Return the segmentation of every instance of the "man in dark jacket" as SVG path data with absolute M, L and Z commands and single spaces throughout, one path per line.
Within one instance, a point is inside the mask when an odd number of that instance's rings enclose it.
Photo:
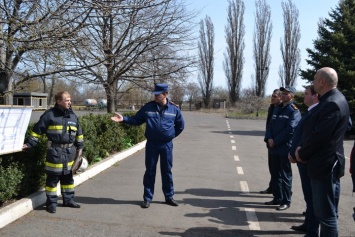
M 281 93 L 279 89 L 275 89 L 271 97 L 271 103 L 268 109 L 266 124 L 266 129 L 267 127 L 267 125 L 271 119 L 274 109 L 282 102 L 281 99 Z M 268 188 L 262 191 L 260 191 L 260 193 L 265 194 L 272 194 L 272 185 L 271 176 L 270 178 L 269 184 Z M 268 150 L 268 166 L 270 175 L 271 175 L 272 159 L 270 159 L 271 156 Z M 267 140 L 265 140 L 266 144 L 266 147 L 269 148 L 268 145 Z
M 298 162 L 307 162 L 307 172 L 311 180 L 314 210 L 316 216 L 320 222 L 320 237 L 338 237 L 337 217 L 338 213 L 337 209 L 339 200 L 340 190 L 340 177 L 344 176 L 345 162 L 343 140 L 348 125 L 349 117 L 349 109 L 348 104 L 343 94 L 337 89 L 338 77 L 335 70 L 329 67 L 325 67 L 318 70 L 315 74 L 313 84 L 316 91 L 321 97 L 318 105 L 312 110 L 312 114 L 303 129 L 304 137 L 302 146 L 298 147 L 295 153 Z
M 294 130 L 298 123 L 301 117 L 300 113 L 297 107 L 293 104 L 293 100 L 295 92 L 295 88 L 289 86 L 281 87 L 282 95 L 281 94 L 282 103 L 275 108 L 270 122 L 268 124 L 264 140 L 268 142 L 269 151 L 271 155 L 272 163 L 272 173 L 271 175 L 274 200 L 264 203 L 267 205 L 280 205 L 275 209 L 280 211 L 288 209 L 291 203 L 292 173 L 291 165 L 288 158 L 288 154 Z
M 155 100 L 146 104 L 132 117 L 123 117 L 120 113 L 115 113 L 117 116 L 110 118 L 116 122 L 123 122 L 132 125 L 140 125 L 146 122 L 146 127 L 145 136 L 147 140 L 145 154 L 145 163 L 146 169 L 143 180 L 144 190 L 143 201 L 141 205 L 142 208 L 148 208 L 153 198 L 157 163 L 160 155 L 160 165 L 163 187 L 162 187 L 166 203 L 172 206 L 178 206 L 178 204 L 173 198 L 174 192 L 172 171 L 173 161 L 173 145 L 172 140 L 182 132 L 184 128 L 184 121 L 179 108 L 167 99 L 168 91 L 168 85 L 163 83 L 159 84 L 156 84 L 154 92 L 155 96 Z
M 306 86 L 304 96 L 304 103 L 308 108 L 307 112 L 304 113 L 296 128 L 292 139 L 292 143 L 289 154 L 289 159 L 291 163 L 296 163 L 299 171 L 304 199 L 306 203 L 306 207 L 305 218 L 304 223 L 298 226 L 292 226 L 291 228 L 297 231 L 306 232 L 308 237 L 318 237 L 319 227 L 319 222 L 314 214 L 312 195 L 311 181 L 307 173 L 307 167 L 306 163 L 296 161 L 295 152 L 298 146 L 302 146 L 303 139 L 303 129 L 304 125 L 310 117 L 313 109 L 317 106 L 319 102 L 318 95 L 315 90 L 313 85 L 308 85 L 310 86 Z
M 76 208 L 80 208 L 80 205 L 73 200 L 74 196 L 74 182 L 72 168 L 77 150 L 83 149 L 84 145 L 82 129 L 80 125 L 77 117 L 71 109 L 71 101 L 70 94 L 64 90 L 55 95 L 55 99 L 56 103 L 54 107 L 46 111 L 35 125 L 27 143 L 23 145 L 23 150 L 37 145 L 41 136 L 46 135 L 48 139 L 49 145 L 47 153 L 45 166 L 46 176 L 46 185 L 45 190 L 47 198 L 46 203 L 46 208 L 48 212 L 55 213 L 57 205 L 57 185 L 60 180 L 61 192 L 63 199 L 63 205 L 69 207 Z

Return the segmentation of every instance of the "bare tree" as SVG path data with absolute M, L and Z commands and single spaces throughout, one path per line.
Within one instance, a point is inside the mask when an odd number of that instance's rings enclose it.
M 216 99 L 223 99 L 227 100 L 229 95 L 229 93 L 228 89 L 225 88 L 221 86 L 216 86 L 214 87 L 213 98 Z
M 255 93 L 253 88 L 247 88 L 242 91 L 241 102 L 242 100 L 241 108 L 244 113 L 254 113 L 255 111 L 257 118 L 259 115 L 259 111 L 263 108 L 265 107 L 265 102 L 264 98 L 257 96 L 255 96 Z
M 280 40 L 280 49 L 282 54 L 283 64 L 279 68 L 279 72 L 280 82 L 281 86 L 285 86 L 289 85 L 293 86 L 295 84 L 299 68 L 300 62 L 300 49 L 297 47 L 301 37 L 300 28 L 298 17 L 299 17 L 299 12 L 292 0 L 288 0 L 288 2 L 282 2 L 283 15 L 284 21 L 284 41 Z
M 189 109 L 191 112 L 192 108 L 192 103 L 198 99 L 200 99 L 201 95 L 201 91 L 198 84 L 193 82 L 191 82 L 187 84 L 185 88 L 185 96 L 186 96 L 189 103 Z
M 198 84 L 194 82 L 189 82 L 185 87 L 185 96 L 186 96 L 188 101 L 192 101 L 194 100 L 201 99 L 201 92 Z
M 227 45 L 226 52 L 224 55 L 224 59 L 223 66 L 227 81 L 228 85 L 229 95 L 229 99 L 232 106 L 235 106 L 235 103 L 239 100 L 240 96 L 240 91 L 242 79 L 243 70 L 244 62 L 244 58 L 243 54 L 245 46 L 244 41 L 245 30 L 244 19 L 244 12 L 245 8 L 243 0 L 229 0 L 227 23 L 225 27 L 225 36 Z
M 265 87 L 269 72 L 269 67 L 271 62 L 270 49 L 270 45 L 272 34 L 271 10 L 269 5 L 267 4 L 265 0 L 257 0 L 255 3 L 256 8 L 254 33 L 253 40 L 254 59 L 255 63 L 255 84 L 254 82 L 255 90 L 255 96 L 264 97 L 266 89 Z
M 198 60 L 199 74 L 198 79 L 202 95 L 203 102 L 205 107 L 208 108 L 210 103 L 211 98 L 213 89 L 214 63 L 214 27 L 212 21 L 210 17 L 206 15 L 205 20 L 200 20 L 200 26 L 198 47 L 198 51 L 199 61 Z
M 56 68 L 52 68 L 49 70 L 38 70 L 29 56 L 30 54 L 42 57 L 45 52 L 48 61 L 57 56 L 56 51 L 62 51 L 67 48 L 68 42 L 77 40 L 77 33 L 83 26 L 90 9 L 85 6 L 84 1 L 51 0 L 45 1 L 2 1 L 0 4 L 0 46 L 1 50 L 0 63 L 0 96 L 1 103 L 12 104 L 12 94 L 14 87 L 14 78 L 17 79 L 16 84 L 35 78 L 57 73 L 67 70 L 73 70 L 73 65 L 67 65 L 67 60 L 61 60 L 62 64 Z M 58 61 L 58 57 L 54 60 Z
M 180 108 L 184 99 L 185 93 L 185 81 L 182 77 L 180 80 L 177 80 L 172 83 L 169 90 L 169 97 L 173 103 L 174 102 L 175 104 L 179 104 Z
M 180 73 L 193 63 L 188 56 L 184 54 L 190 46 L 191 38 L 191 32 L 190 21 L 194 16 L 187 12 L 184 4 L 179 0 L 159 0 L 153 1 L 131 0 L 119 0 L 115 1 L 103 0 L 92 1 L 92 12 L 86 23 L 87 27 L 81 32 L 83 37 L 87 39 L 85 47 L 74 47 L 73 55 L 77 63 L 83 67 L 87 65 L 97 65 L 93 67 L 87 67 L 79 73 L 77 72 L 71 76 L 85 80 L 89 83 L 101 84 L 106 92 L 107 100 L 107 112 L 115 112 L 116 106 L 124 92 L 137 88 L 142 88 L 146 90 L 152 90 L 155 82 L 171 82 L 182 78 Z

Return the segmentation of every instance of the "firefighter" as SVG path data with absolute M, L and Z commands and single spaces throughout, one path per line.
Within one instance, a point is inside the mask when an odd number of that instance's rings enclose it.
M 61 192 L 63 199 L 63 207 L 80 208 L 80 205 L 73 200 L 74 196 L 74 183 L 72 167 L 73 167 L 74 160 L 82 150 L 84 146 L 83 133 L 77 117 L 73 111 L 72 112 L 70 94 L 64 90 L 55 94 L 55 106 L 44 113 L 35 125 L 27 143 L 23 145 L 23 149 L 31 148 L 37 145 L 41 137 L 46 135 L 48 139 L 48 147 L 45 165 L 46 179 L 46 183 L 45 190 L 47 199 L 46 200 L 46 210 L 50 213 L 55 213 L 57 205 L 57 185 L 60 181 Z

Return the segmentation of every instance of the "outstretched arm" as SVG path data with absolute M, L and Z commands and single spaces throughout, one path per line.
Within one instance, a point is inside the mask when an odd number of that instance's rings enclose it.
M 115 111 L 115 115 L 117 116 L 111 117 L 111 121 L 112 119 L 113 121 L 118 123 L 123 121 L 123 116 L 120 114 L 116 112 Z

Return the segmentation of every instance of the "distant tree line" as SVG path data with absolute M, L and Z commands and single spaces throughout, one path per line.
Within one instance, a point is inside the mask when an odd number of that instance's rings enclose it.
M 24 91 L 45 92 L 49 94 L 49 103 L 53 103 L 53 94 L 60 89 L 67 89 L 77 102 L 89 98 L 105 98 L 108 102 L 107 112 L 113 112 L 122 100 L 128 101 L 132 100 L 145 101 L 149 99 L 155 83 L 166 81 L 170 86 L 170 98 L 175 101 L 203 101 L 204 108 L 210 108 L 212 99 L 227 99 L 232 106 L 243 98 L 245 93 L 241 88 L 244 63 L 244 37 L 245 33 L 244 16 L 245 7 L 243 0 L 228 0 L 225 30 L 226 49 L 224 53 L 223 68 L 225 73 L 226 89 L 215 87 L 213 83 L 214 75 L 214 26 L 210 17 L 206 16 L 196 25 L 197 13 L 188 10 L 185 0 L 157 0 L 153 1 L 131 0 L 96 0 L 92 1 L 76 0 L 19 1 L 12 0 L 0 2 L 0 104 L 12 104 L 12 93 Z M 341 0 L 334 9 L 330 9 L 329 18 L 320 19 L 318 27 L 318 38 L 314 40 L 314 49 L 307 49 L 309 69 L 299 69 L 300 57 L 298 43 L 300 39 L 299 12 L 292 0 L 281 1 L 283 16 L 284 35 L 280 40 L 280 49 L 282 56 L 282 62 L 279 68 L 280 86 L 293 85 L 298 75 L 308 83 L 312 81 L 315 71 L 324 66 L 334 67 L 339 73 L 339 88 L 347 98 L 354 118 L 355 99 L 355 71 L 354 67 L 355 44 L 353 40 L 355 25 L 355 2 L 351 0 Z M 254 75 L 251 75 L 250 88 L 245 89 L 251 96 L 264 97 L 271 62 L 270 45 L 272 34 L 271 9 L 266 0 L 255 0 L 255 18 L 253 42 Z M 198 71 L 197 82 L 192 81 L 190 77 L 193 71 Z M 199 34 L 195 37 L 194 30 L 199 27 Z

